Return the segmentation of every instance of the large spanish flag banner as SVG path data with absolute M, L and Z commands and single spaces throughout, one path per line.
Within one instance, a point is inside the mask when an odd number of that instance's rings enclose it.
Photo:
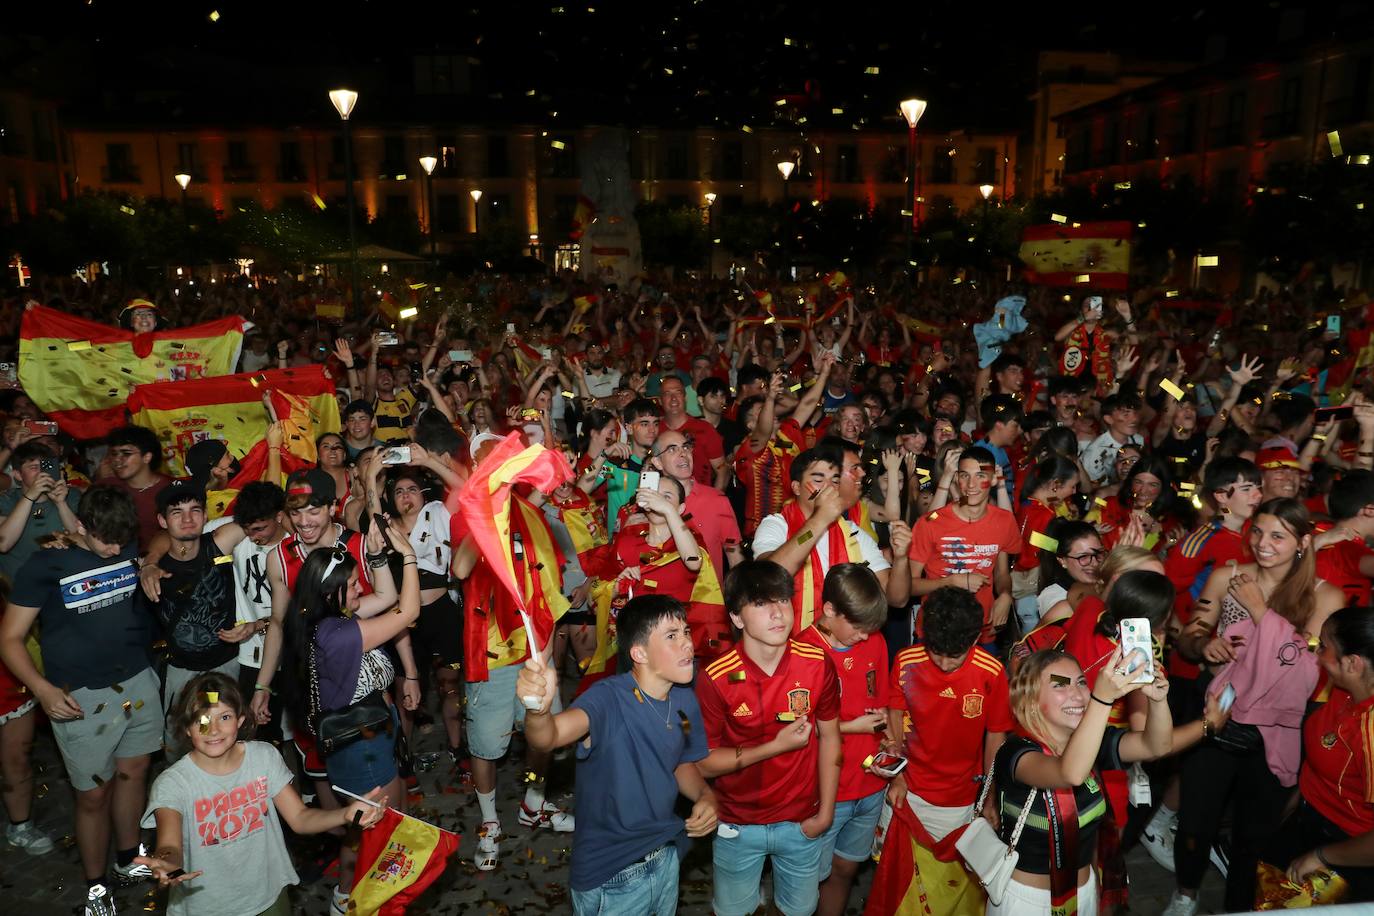
M 184 452 L 197 442 L 211 438 L 224 440 L 231 454 L 245 463 L 255 447 L 261 452 L 268 417 L 263 404 L 264 394 L 270 394 L 275 417 L 285 425 L 285 451 L 303 462 L 315 462 L 315 439 L 324 432 L 339 432 L 340 421 L 334 381 L 322 365 L 174 382 L 159 382 L 136 386 L 127 403 L 136 424 L 154 430 L 163 445 L 164 466 L 169 474 L 184 475 Z
M 1103 289 L 1126 289 L 1128 285 L 1132 224 L 1128 221 L 1110 221 L 1073 225 L 1052 224 L 1027 227 L 1023 232 L 1019 255 L 1026 268 L 1026 280 L 1040 285 L 1063 286 L 1085 285 Z
M 180 381 L 227 375 L 237 366 L 246 322 L 235 316 L 188 327 L 140 334 L 81 318 L 41 305 L 29 308 L 22 318 L 18 377 L 30 398 L 66 432 L 79 439 L 99 438 L 125 423 L 125 403 L 135 386 L 160 381 Z
M 892 815 L 864 910 L 864 916 L 982 916 L 986 907 L 986 896 L 976 879 L 964 866 L 955 844 L 965 828 L 958 828 L 939 842 L 931 837 L 907 803 L 903 802 L 892 810 Z
M 354 885 L 349 898 L 349 912 L 355 916 L 400 916 L 414 900 L 440 876 L 459 842 L 459 835 L 388 808 L 379 822 L 361 833 L 354 874 Z

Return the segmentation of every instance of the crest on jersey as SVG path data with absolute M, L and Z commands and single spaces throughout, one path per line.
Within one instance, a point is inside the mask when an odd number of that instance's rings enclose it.
M 965 694 L 962 700 L 962 715 L 967 718 L 977 718 L 982 714 L 984 697 L 978 693 Z
M 788 692 L 789 712 L 798 717 L 808 715 L 811 711 L 810 690 L 806 688 L 797 688 Z

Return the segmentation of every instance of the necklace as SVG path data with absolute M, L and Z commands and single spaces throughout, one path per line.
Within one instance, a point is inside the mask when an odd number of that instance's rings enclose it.
M 665 728 L 671 731 L 671 704 L 672 700 L 670 687 L 666 700 Z M 633 689 L 636 696 L 641 702 L 646 702 L 653 711 L 653 703 L 648 701 L 658 702 L 638 687 Z M 656 716 L 658 711 L 654 710 Z

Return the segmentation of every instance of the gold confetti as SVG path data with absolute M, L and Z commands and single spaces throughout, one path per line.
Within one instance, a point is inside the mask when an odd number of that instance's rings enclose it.
M 210 728 L 210 717 L 207 715 L 201 715 L 199 719 L 199 730 L 202 735 L 208 735 Z
M 214 705 L 219 703 L 219 693 L 216 691 L 207 691 L 205 694 L 206 703 L 209 705 Z

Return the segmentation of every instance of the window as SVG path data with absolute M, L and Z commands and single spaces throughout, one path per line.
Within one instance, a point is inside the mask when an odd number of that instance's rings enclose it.
M 435 138 L 439 150 L 438 155 L 439 162 L 436 169 L 436 174 L 447 177 L 456 177 L 458 173 L 458 156 L 456 140 L 453 136 L 440 134 Z
M 301 182 L 306 180 L 305 169 L 301 159 L 300 146 L 299 142 L 291 141 L 280 143 L 280 155 L 279 180 L 287 182 Z
M 507 137 L 501 135 L 488 135 L 487 140 L 487 176 L 493 178 L 504 178 L 510 176 L 510 166 Z
M 881 181 L 885 183 L 899 183 L 905 181 L 907 172 L 907 149 L 903 146 L 889 145 L 887 149 L 881 170 Z
M 385 199 L 385 211 L 387 215 L 400 215 L 407 214 L 410 209 L 410 199 L 408 195 L 402 194 L 395 194 L 393 195 L 387 195 Z
M 577 178 L 576 156 L 573 138 L 569 136 L 550 137 L 549 153 L 550 157 L 550 177 L 565 178 Z M 551 144 L 555 142 L 562 144 L 561 149 Z
M 948 146 L 936 146 L 929 173 L 929 182 L 933 184 L 947 184 L 954 183 L 956 151 L 954 147 Z
M 51 162 L 56 160 L 57 148 L 54 136 L 52 116 L 50 112 L 34 108 L 31 112 L 32 135 L 34 144 L 34 157 L 40 161 Z
M 391 177 L 401 174 L 406 174 L 408 170 L 405 149 L 404 137 L 399 135 L 386 135 L 384 139 L 384 153 L 380 171 L 384 177 Z
M 743 143 L 738 140 L 729 140 L 721 143 L 719 149 L 720 163 L 719 174 L 720 180 L 742 180 L 744 176 L 744 152 Z
M 438 232 L 454 232 L 460 230 L 462 219 L 462 213 L 459 194 L 439 194 L 436 199 L 436 220 Z
M 483 200 L 488 203 L 489 210 L 492 219 L 505 219 L 513 216 L 510 194 L 500 193 L 484 196 Z
M 977 159 L 975 165 L 975 181 L 979 184 L 995 184 L 997 180 L 997 151 L 995 147 L 977 147 Z
M 571 231 L 573 216 L 575 212 L 577 203 L 577 195 L 558 194 L 553 197 L 553 211 L 551 219 L 552 233 L 554 238 L 566 237 Z
M 685 180 L 689 177 L 690 165 L 690 151 L 686 137 L 678 135 L 668 138 L 665 144 L 664 178 L 668 180 Z
M 229 141 L 227 144 L 227 163 L 230 169 L 241 169 L 249 166 L 247 144 L 245 141 Z
M 134 164 L 131 145 L 127 143 L 106 143 L 106 164 L 102 178 L 107 182 L 118 183 L 135 183 L 139 181 L 138 170 Z
M 836 183 L 855 183 L 859 181 L 858 147 L 854 144 L 838 144 L 836 149 L 834 179 Z
M 190 175 L 194 178 L 199 178 L 201 174 L 198 153 L 198 142 L 179 142 L 177 146 L 178 154 L 178 170 Z

